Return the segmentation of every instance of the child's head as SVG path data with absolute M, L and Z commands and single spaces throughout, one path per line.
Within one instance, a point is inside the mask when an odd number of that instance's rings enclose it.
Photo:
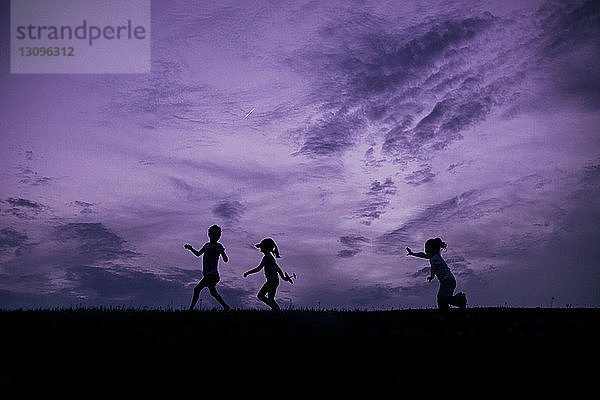
M 260 243 L 255 245 L 262 252 L 266 254 L 271 253 L 271 252 L 275 254 L 276 258 L 280 258 L 279 252 L 276 244 L 273 239 L 269 238 L 264 238 Z
M 208 230 L 208 235 L 211 241 L 218 241 L 221 235 L 221 228 L 217 225 L 212 225 Z
M 442 238 L 433 238 L 435 239 L 430 239 L 426 241 L 425 246 L 425 253 L 428 255 L 432 256 L 440 253 L 440 249 L 442 248 L 446 248 L 447 244 L 440 239 Z

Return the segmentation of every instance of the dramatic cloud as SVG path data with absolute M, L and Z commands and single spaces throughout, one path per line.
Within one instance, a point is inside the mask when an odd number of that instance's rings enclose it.
M 27 247 L 26 252 L 16 252 L 4 261 L 1 273 L 4 283 L 0 289 L 3 306 L 10 307 L 39 302 L 66 305 L 123 305 L 135 307 L 180 307 L 188 302 L 194 285 L 202 278 L 199 272 L 170 267 L 168 271 L 140 271 L 136 261 L 141 255 L 132 250 L 122 238 L 100 223 L 67 223 L 51 229 L 49 236 Z M 0 251 L 4 253 L 27 244 L 28 236 L 8 228 L 0 230 Z M 236 305 L 249 295 L 249 291 L 237 289 L 227 285 L 220 290 Z
M 410 151 L 427 146 L 439 149 L 460 136 L 459 131 L 482 119 L 491 109 L 494 95 L 498 94 L 498 80 L 487 84 L 476 65 L 465 70 L 465 58 L 476 59 L 472 49 L 481 39 L 482 34 L 488 34 L 493 29 L 496 19 L 488 13 L 468 18 L 444 17 L 432 23 L 394 29 L 392 21 L 365 15 L 350 18 L 366 19 L 368 23 L 361 24 L 351 20 L 323 29 L 321 33 L 322 40 L 334 48 L 324 54 L 316 49 L 307 49 L 308 54 L 301 54 L 296 57 L 311 61 L 307 66 L 295 61 L 289 61 L 294 65 L 300 64 L 304 72 L 319 70 L 323 80 L 316 88 L 315 99 L 331 112 L 322 114 L 318 123 L 312 123 L 300 133 L 307 137 L 301 151 L 317 155 L 337 154 L 350 148 L 361 137 L 357 128 L 364 128 L 367 123 L 390 125 L 383 146 L 386 152 Z M 442 97 L 420 120 L 415 120 L 415 114 L 423 114 L 432 96 Z
M 554 75 L 547 85 L 561 85 L 561 91 L 591 90 L 582 94 L 587 99 L 595 99 L 598 92 L 591 93 L 598 73 L 597 63 L 598 57 L 598 6 L 591 1 L 580 5 L 548 5 L 541 8 L 535 17 L 526 11 L 499 18 L 488 12 L 474 13 L 465 17 L 450 9 L 426 22 L 406 26 L 392 19 L 366 12 L 336 15 L 336 22 L 320 30 L 319 45 L 307 46 L 287 61 L 300 72 L 317 77 L 313 97 L 318 112 L 306 126 L 293 132 L 305 138 L 300 153 L 321 156 L 339 155 L 366 138 L 365 132 L 383 132 L 381 145 L 384 153 L 401 162 L 417 157 L 421 161 L 429 160 L 431 155 L 463 137 L 463 132 L 481 122 L 509 103 L 514 111 L 545 89 L 539 86 L 532 89 L 533 82 L 549 72 Z M 556 70 L 555 61 L 573 53 L 577 48 L 589 65 L 585 74 Z M 417 185 L 431 181 L 435 174 L 427 163 L 407 174 L 406 183 Z M 574 71 L 576 67 L 564 61 L 564 66 Z

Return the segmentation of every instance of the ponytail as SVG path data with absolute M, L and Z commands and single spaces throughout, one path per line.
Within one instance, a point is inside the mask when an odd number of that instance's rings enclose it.
M 280 258 L 280 256 L 278 248 L 276 244 L 273 239 L 269 238 L 265 238 L 259 243 L 254 246 L 262 250 L 267 249 L 268 250 L 274 254 L 276 258 Z

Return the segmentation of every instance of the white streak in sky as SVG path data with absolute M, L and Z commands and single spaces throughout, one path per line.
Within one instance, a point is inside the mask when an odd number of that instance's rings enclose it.
M 255 110 L 255 107 L 254 107 L 242 118 L 245 119 Z

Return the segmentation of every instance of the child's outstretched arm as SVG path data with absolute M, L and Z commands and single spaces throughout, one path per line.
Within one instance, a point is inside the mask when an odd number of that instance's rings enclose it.
M 204 253 L 204 247 L 201 249 L 199 251 L 194 249 L 191 245 L 187 244 L 183 247 L 189 250 L 193 253 L 198 257 Z
M 410 248 L 406 247 L 407 252 L 407 256 L 413 256 L 421 258 L 429 259 L 432 258 L 425 253 L 421 252 L 416 253 L 412 252 Z
M 255 268 L 248 271 L 243 274 L 244 277 L 247 277 L 249 275 L 260 271 L 263 267 L 264 266 L 262 260 L 261 263 Z

